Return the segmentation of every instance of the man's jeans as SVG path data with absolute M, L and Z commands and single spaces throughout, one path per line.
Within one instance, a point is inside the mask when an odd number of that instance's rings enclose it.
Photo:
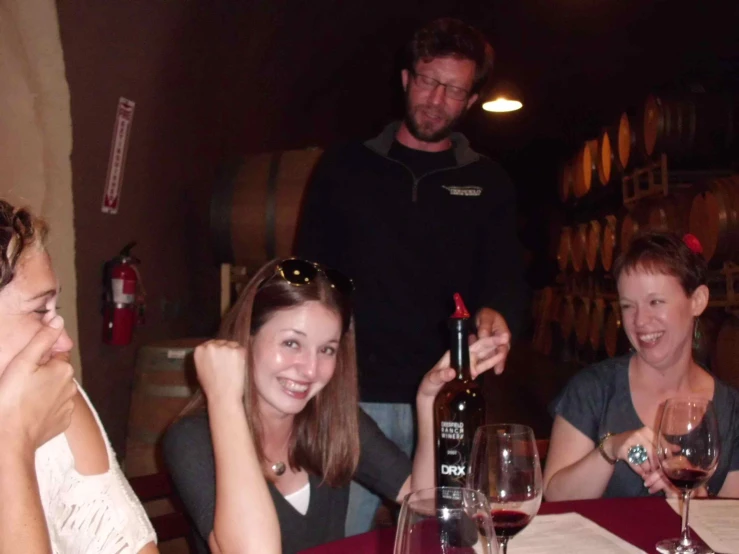
M 385 435 L 410 457 L 414 449 L 415 437 L 415 415 L 414 408 L 411 404 L 389 403 L 360 403 L 360 407 L 376 422 Z M 372 529 L 375 515 L 381 503 L 380 497 L 354 481 L 351 484 L 345 530 L 346 537 L 366 532 Z

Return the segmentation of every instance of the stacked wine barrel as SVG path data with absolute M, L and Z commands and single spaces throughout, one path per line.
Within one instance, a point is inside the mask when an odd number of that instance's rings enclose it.
M 559 175 L 558 192 L 567 212 L 566 223 L 561 229 L 556 257 L 560 273 L 555 284 L 537 292 L 533 306 L 535 325 L 534 347 L 547 355 L 586 363 L 627 351 L 630 346 L 620 327 L 620 316 L 614 284 L 610 275 L 616 257 L 627 248 L 633 236 L 642 229 L 659 229 L 694 234 L 700 241 L 710 267 L 718 272 L 728 262 L 739 264 L 739 173 L 732 172 L 739 161 L 739 94 L 692 93 L 650 94 L 639 108 L 621 112 L 613 124 L 605 127 L 595 137 L 588 137 L 562 165 Z M 739 339 L 739 321 L 733 316 L 726 318 L 723 309 L 710 309 L 702 319 L 700 344 L 696 344 L 700 358 L 726 380 L 739 384 L 739 356 L 732 350 L 735 339 Z M 667 166 L 670 194 L 645 195 L 637 201 L 624 201 L 623 192 L 627 185 L 640 187 L 634 174 Z M 589 279 L 590 287 L 578 286 Z

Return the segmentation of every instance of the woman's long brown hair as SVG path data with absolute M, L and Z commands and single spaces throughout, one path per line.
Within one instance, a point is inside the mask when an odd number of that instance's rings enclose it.
M 293 469 L 303 469 L 322 478 L 329 486 L 336 487 L 349 483 L 357 467 L 359 455 L 358 416 L 358 393 L 354 327 L 350 298 L 335 289 L 321 271 L 309 284 L 297 286 L 280 277 L 277 271 L 279 260 L 274 260 L 261 268 L 248 283 L 231 309 L 223 319 L 218 338 L 239 342 L 246 350 L 246 361 L 244 406 L 247 418 L 253 433 L 255 445 L 260 462 L 264 467 L 263 428 L 258 408 L 257 392 L 252 375 L 254 369 L 250 346 L 251 339 L 277 311 L 297 307 L 307 302 L 316 301 L 340 316 L 342 323 L 342 334 L 337 354 L 336 367 L 332 378 L 295 418 L 288 448 L 288 462 Z M 182 412 L 183 416 L 205 408 L 205 398 L 200 390 Z M 268 480 L 274 477 L 265 471 Z

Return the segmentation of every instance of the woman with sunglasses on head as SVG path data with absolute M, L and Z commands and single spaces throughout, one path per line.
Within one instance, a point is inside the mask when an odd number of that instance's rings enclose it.
M 718 467 L 706 486 L 696 491 L 696 495 L 739 496 L 739 392 L 716 379 L 694 360 L 692 349 L 697 319 L 707 307 L 709 292 L 706 282 L 707 264 L 702 256 L 700 242 L 690 234 L 682 239 L 673 233 L 652 231 L 636 235 L 626 252 L 617 259 L 613 271 L 618 290 L 623 328 L 633 347 L 632 353 L 595 364 L 576 375 L 554 403 L 555 416 L 544 475 L 544 495 L 550 501 L 607 497 L 646 496 L 652 494 L 679 495 L 662 473 L 656 454 L 655 442 L 662 405 L 670 397 L 691 395 L 712 400 L 718 417 L 721 447 Z
M 155 533 L 145 512 L 122 473 L 95 410 L 82 389 L 73 382 L 68 356 L 73 344 L 57 311 L 58 283 L 45 247 L 46 226 L 27 211 L 0 200 L 0 489 L 2 496 L 0 515 L 0 552 L 92 552 L 104 554 L 151 554 L 157 552 Z
M 339 273 L 300 259 L 273 261 L 256 273 L 224 320 L 219 339 L 200 346 L 195 351 L 196 368 L 204 393 L 166 433 L 163 445 L 166 461 L 176 486 L 202 540 L 207 541 L 212 552 L 269 553 L 281 551 L 288 553 L 343 538 L 350 480 L 356 479 L 398 503 L 409 491 L 434 486 L 433 400 L 440 387 L 455 376 L 446 354 L 423 379 L 416 398 L 419 435 L 414 464 L 378 428 L 358 407 L 354 331 L 351 309 L 351 281 Z M 499 363 L 504 353 L 495 352 L 504 337 L 480 339 L 471 346 L 472 359 L 479 360 L 474 370 L 475 376 Z M 263 530 L 263 519 L 277 511 L 280 533 L 267 544 L 253 537 L 255 530 Z

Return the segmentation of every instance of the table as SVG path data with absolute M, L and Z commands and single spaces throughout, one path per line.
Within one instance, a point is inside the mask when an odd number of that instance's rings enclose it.
M 543 502 L 539 514 L 557 514 L 571 512 L 576 512 L 590 519 L 599 525 L 649 553 L 655 553 L 655 544 L 660 540 L 679 536 L 681 524 L 680 517 L 674 512 L 662 497 L 602 499 L 561 502 Z M 301 554 L 392 554 L 395 535 L 395 528 L 385 528 L 302 551 Z M 696 534 L 692 532 L 692 536 L 697 538 Z

